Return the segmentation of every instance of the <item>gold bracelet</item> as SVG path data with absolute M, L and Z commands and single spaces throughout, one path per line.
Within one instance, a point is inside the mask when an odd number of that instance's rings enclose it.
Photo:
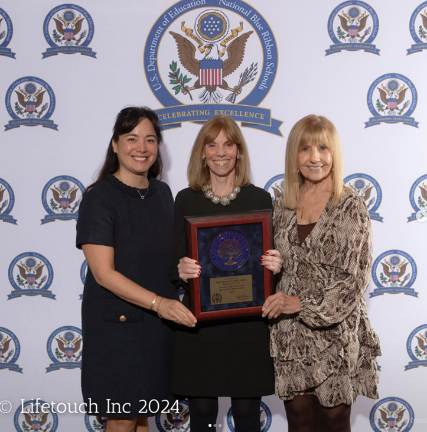
M 156 311 L 159 317 L 160 318 L 162 319 L 163 318 L 159 312 L 160 305 L 161 303 L 164 299 L 165 298 L 161 297 L 158 304 L 157 309 Z
M 153 308 L 158 297 L 157 293 L 151 304 L 150 310 L 153 310 Z

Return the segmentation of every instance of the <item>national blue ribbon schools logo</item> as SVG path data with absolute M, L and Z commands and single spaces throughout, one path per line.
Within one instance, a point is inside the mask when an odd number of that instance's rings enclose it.
M 271 89 L 277 72 L 278 60 L 277 44 L 272 31 L 268 24 L 259 12 L 243 1 L 227 2 L 223 0 L 182 0 L 163 13 L 153 26 L 147 39 L 144 52 L 144 66 L 148 83 L 153 93 L 165 108 L 156 110 L 163 129 L 180 127 L 182 122 L 203 123 L 215 115 L 222 114 L 227 115 L 240 122 L 243 127 L 253 128 L 282 136 L 280 129 L 282 122 L 271 117 L 270 109 L 258 107 Z
M 15 200 L 14 192 L 9 184 L 5 180 L 0 178 L 0 221 L 10 223 L 16 225 L 18 221 L 10 214 L 14 206 Z
M 163 432 L 176 432 L 174 431 L 190 432 L 190 414 L 188 402 L 187 400 L 179 400 L 177 406 L 178 410 L 174 408 L 167 413 L 163 413 L 156 415 L 155 421 L 158 431 Z M 176 401 L 173 406 L 175 408 Z
M 82 333 L 79 328 L 71 326 L 63 326 L 52 332 L 47 341 L 47 352 L 52 362 L 46 369 L 46 372 L 52 372 L 63 368 L 66 369 L 74 369 L 81 368 L 82 344 Z
M 407 51 L 407 55 L 420 52 L 427 49 L 427 1 L 419 5 L 414 11 L 411 17 L 409 26 L 411 35 L 415 43 Z
M 74 177 L 64 175 L 55 177 L 47 182 L 42 191 L 42 203 L 44 208 L 48 214 L 41 221 L 41 225 L 59 220 L 65 221 L 78 219 L 78 209 L 85 189 L 82 183 Z
M 374 9 L 369 5 L 361 1 L 346 1 L 337 6 L 333 11 L 329 17 L 328 24 L 328 32 L 331 39 L 334 43 L 326 52 L 327 56 L 344 50 L 351 51 L 365 50 L 363 51 L 379 55 L 380 50 L 372 43 L 377 35 L 379 27 L 378 17 Z
M 27 76 L 16 80 L 10 86 L 7 91 L 5 100 L 6 102 L 6 109 L 13 120 L 9 121 L 5 127 L 5 131 L 23 126 L 42 126 L 50 129 L 57 130 L 58 126 L 53 120 L 49 120 L 53 113 L 56 106 L 56 101 L 54 93 L 49 84 L 43 80 L 39 78 L 31 76 Z
M 382 191 L 378 182 L 372 177 L 366 174 L 361 173 L 357 173 L 346 177 L 344 180 L 345 185 L 351 189 L 357 194 L 364 199 L 366 205 L 369 211 L 371 220 L 375 220 L 383 223 L 383 217 L 377 212 L 382 200 Z
M 417 220 L 421 222 L 427 221 L 427 173 L 417 179 L 413 184 L 410 191 L 409 195 L 410 203 L 415 212 L 411 214 L 408 218 L 407 222 L 411 222 Z
M 83 286 L 85 283 L 87 273 L 88 265 L 87 260 L 84 260 L 80 269 L 80 276 Z M 82 300 L 83 298 L 83 294 L 80 294 L 79 299 Z
M 407 346 L 407 352 L 412 361 L 408 363 L 405 367 L 405 371 L 412 369 L 417 368 L 421 366 L 427 367 L 427 324 L 423 324 L 418 327 L 412 331 L 408 338 L 406 348 Z
M 400 250 L 389 250 L 378 256 L 373 265 L 372 272 L 373 283 L 378 287 L 370 293 L 370 298 L 386 294 L 395 294 L 402 293 L 409 296 L 418 297 L 418 293 L 412 288 L 417 276 L 417 267 L 415 262 L 409 254 Z
M 11 20 L 9 16 L 6 11 L 0 8 L 0 55 L 8 57 L 15 59 L 16 53 L 13 53 L 10 48 L 7 48 L 12 38 L 13 34 L 13 25 Z
M 268 181 L 264 187 L 264 191 L 265 190 L 270 193 L 271 196 L 273 201 L 282 195 L 284 186 L 284 174 L 280 174 L 273 177 Z
M 23 296 L 40 296 L 49 298 L 55 300 L 55 296 L 49 289 L 52 283 L 54 274 L 51 263 L 43 255 L 33 252 L 25 252 L 14 258 L 9 267 L 8 272 L 9 281 L 14 290 L 8 296 L 8 300 L 14 299 Z
M 416 88 L 410 79 L 400 74 L 394 73 L 390 73 L 381 76 L 374 81 L 368 90 L 367 101 L 369 109 L 373 116 L 365 124 L 365 128 L 377 125 L 381 123 L 401 123 L 418 128 L 418 122 L 411 116 L 417 106 L 418 98 Z
M 86 427 L 89 432 L 105 432 L 107 427 L 108 420 L 106 417 L 96 416 L 90 416 L 86 414 L 85 415 L 85 423 Z
M 72 4 L 64 4 L 54 8 L 49 12 L 44 21 L 43 28 L 44 37 L 50 46 L 43 54 L 43 59 L 60 54 L 74 54 L 79 53 L 96 59 L 96 52 L 93 52 L 88 46 L 92 41 L 94 34 L 94 24 L 92 18 L 86 10 L 79 6 Z
M 265 403 L 261 401 L 260 404 L 260 416 L 261 428 L 261 432 L 266 432 L 270 429 L 272 422 L 272 417 L 271 412 L 269 408 Z M 235 432 L 234 422 L 233 420 L 232 413 L 232 409 L 231 407 L 228 411 L 227 416 L 227 424 L 231 432 Z
M 397 397 L 389 397 L 380 400 L 375 404 L 370 413 L 370 425 L 375 432 L 395 431 L 398 432 L 408 432 L 414 424 L 415 420 L 414 412 L 410 404 L 406 401 Z
M 17 432 L 30 432 L 35 431 L 52 432 L 56 432 L 58 427 L 58 415 L 52 407 L 52 405 L 39 398 L 35 399 L 29 400 L 21 403 L 15 412 L 14 419 L 14 425 Z
M 10 330 L 4 327 L 0 327 L 0 370 L 8 369 L 8 370 L 20 373 L 23 373 L 23 370 L 17 363 L 21 350 L 19 341 L 15 334 Z

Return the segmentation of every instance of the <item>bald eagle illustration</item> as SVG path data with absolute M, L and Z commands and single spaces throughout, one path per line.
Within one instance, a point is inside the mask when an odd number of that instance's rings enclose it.
M 366 26 L 367 20 L 370 15 L 369 14 L 362 17 L 357 25 L 349 25 L 349 23 L 347 19 L 341 15 L 338 15 L 339 18 L 341 23 L 342 28 L 347 32 L 350 39 L 351 40 L 357 37 L 362 39 L 360 40 L 362 41 L 366 35 L 370 33 L 370 29 L 367 29 L 367 30 L 363 36 L 359 33 L 363 31 Z
M 194 89 L 206 88 L 198 97 L 203 103 L 219 103 L 222 99 L 222 95 L 217 89 L 218 87 L 235 93 L 235 89 L 229 87 L 227 82 L 222 78 L 221 84 L 202 84 L 199 76 L 200 72 L 200 63 L 206 60 L 213 60 L 222 66 L 222 77 L 226 77 L 232 74 L 242 63 L 244 56 L 246 43 L 253 31 L 246 32 L 238 37 L 229 44 L 226 49 L 227 59 L 223 61 L 219 59 L 219 53 L 217 45 L 210 46 L 208 52 L 208 57 L 200 61 L 195 58 L 196 47 L 186 38 L 172 31 L 168 32 L 173 36 L 177 45 L 180 62 L 187 71 L 198 78 L 193 87 L 183 87 L 182 91 L 185 95 Z M 214 48 L 216 48 L 217 54 L 214 54 Z
M 55 22 L 57 31 L 64 37 L 59 41 L 61 42 L 65 40 L 68 41 L 72 41 L 70 40 L 76 41 L 75 37 L 81 30 L 84 19 L 84 18 L 79 19 L 76 23 L 75 22 L 74 28 L 68 28 L 68 27 L 65 29 L 62 23 L 58 19 L 54 18 L 53 19 Z
M 393 97 L 388 98 L 386 93 L 382 88 L 378 87 L 377 88 L 380 93 L 380 97 L 382 102 L 386 104 L 388 109 L 392 112 L 394 110 L 400 110 L 399 105 L 399 104 L 403 102 L 405 98 L 405 94 L 408 89 L 408 87 L 407 87 L 401 91 L 399 93 L 397 98 L 391 98 Z
M 17 95 L 19 103 L 22 107 L 26 107 L 23 113 L 28 113 L 30 116 L 33 112 L 38 113 L 37 109 L 43 102 L 43 98 L 46 91 L 44 90 L 35 96 L 35 102 L 31 101 L 31 97 L 27 98 L 27 102 L 25 97 L 22 93 L 15 90 L 15 92 Z

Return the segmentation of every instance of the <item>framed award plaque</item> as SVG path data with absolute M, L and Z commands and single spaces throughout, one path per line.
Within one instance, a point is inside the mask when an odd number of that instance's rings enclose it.
M 255 315 L 261 315 L 264 302 L 272 292 L 273 278 L 273 273 L 260 264 L 260 257 L 267 250 L 272 249 L 272 210 L 267 210 L 240 213 L 195 217 L 186 217 L 187 255 L 197 261 L 202 268 L 200 277 L 193 279 L 189 279 L 190 293 L 190 308 L 192 312 L 199 321 Z

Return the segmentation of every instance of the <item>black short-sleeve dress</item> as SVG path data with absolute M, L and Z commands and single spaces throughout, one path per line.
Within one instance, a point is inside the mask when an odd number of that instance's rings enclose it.
M 148 417 L 155 414 L 156 403 L 151 403 L 151 412 L 140 412 L 144 407 L 144 401 L 159 400 L 161 409 L 167 404 L 161 400 L 174 401 L 171 391 L 171 362 L 174 340 L 174 331 L 169 322 L 158 317 L 155 313 L 123 300 L 98 284 L 88 268 L 84 291 L 82 309 L 83 352 L 82 359 L 82 392 L 89 412 L 111 417 Z M 166 298 L 178 299 L 177 288 L 168 280 L 167 269 L 173 256 L 173 198 L 169 187 L 164 183 L 155 179 L 150 179 L 149 190 L 143 201 L 137 190 L 120 182 L 116 177 L 111 175 L 87 193 L 81 202 L 77 227 L 77 248 L 86 243 L 109 246 L 114 248 L 114 265 L 116 270 L 141 286 Z M 120 404 L 120 413 L 117 407 L 112 413 L 112 402 Z
M 176 395 L 199 397 L 219 397 L 223 396 L 241 398 L 257 397 L 274 394 L 274 370 L 269 348 L 269 334 L 268 321 L 260 316 L 255 317 L 217 320 L 217 321 L 198 322 L 195 328 L 177 328 L 173 369 L 173 391 Z M 204 197 L 203 192 L 186 189 L 178 193 L 175 204 L 175 225 L 176 243 L 174 263 L 170 268 L 170 277 L 177 285 L 182 283 L 179 278 L 176 266 L 180 258 L 186 256 L 185 223 L 184 216 L 200 216 L 268 209 L 272 208 L 271 196 L 263 189 L 250 185 L 242 188 L 236 199 L 227 206 L 216 205 Z M 188 308 L 189 300 L 186 292 L 183 302 Z

